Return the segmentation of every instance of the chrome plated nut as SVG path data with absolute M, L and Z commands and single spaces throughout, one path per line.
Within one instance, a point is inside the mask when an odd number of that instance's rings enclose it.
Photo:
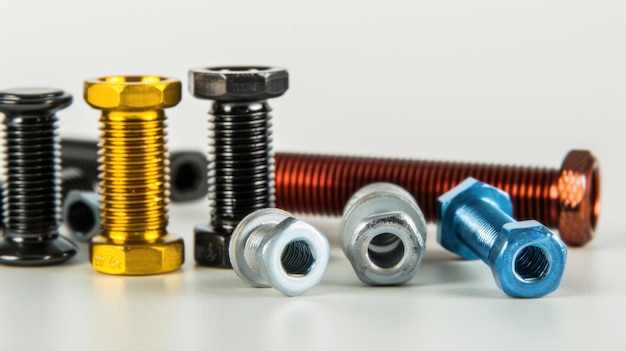
M 62 204 L 62 221 L 65 225 L 68 231 L 78 240 L 84 242 L 88 242 L 94 237 L 98 235 L 100 230 L 100 206 L 99 201 L 100 195 L 94 192 L 72 190 L 67 195 Z
M 360 189 L 353 195 L 345 207 L 339 231 L 341 247 L 351 263 L 356 274 L 362 282 L 372 285 L 392 285 L 405 283 L 414 277 L 424 254 L 426 245 L 426 222 L 424 216 L 413 197 L 405 189 L 390 183 L 374 183 Z
M 277 209 L 268 208 L 255 211 L 242 219 L 238 226 L 234 229 L 229 248 L 231 263 L 234 270 L 240 278 L 249 284 L 256 287 L 273 287 L 288 296 L 295 296 L 303 293 L 319 283 L 326 269 L 329 258 L 329 244 L 325 236 L 309 224 L 293 217 L 287 212 Z
M 189 91 L 196 97 L 204 99 L 209 99 L 221 101 L 239 101 L 264 100 L 280 96 L 288 90 L 288 82 L 289 78 L 287 70 L 282 68 L 265 66 L 219 66 L 217 67 L 196 68 L 189 71 Z

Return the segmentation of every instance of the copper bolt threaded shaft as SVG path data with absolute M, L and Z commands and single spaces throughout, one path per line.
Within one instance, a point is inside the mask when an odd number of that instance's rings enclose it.
M 374 182 L 391 182 L 404 187 L 415 197 L 427 220 L 435 221 L 437 198 L 470 176 L 510 193 L 514 209 L 514 217 L 519 220 L 536 219 L 549 227 L 558 228 L 562 238 L 568 245 L 579 246 L 586 244 L 593 238 L 600 209 L 600 174 L 597 160 L 589 151 L 573 150 L 568 153 L 560 169 L 464 163 L 318 155 L 287 153 L 277 153 L 275 158 L 277 207 L 293 212 L 323 215 L 340 215 L 350 196 L 361 187 Z

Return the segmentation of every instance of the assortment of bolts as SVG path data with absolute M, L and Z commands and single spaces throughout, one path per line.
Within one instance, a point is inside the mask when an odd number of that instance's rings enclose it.
M 71 104 L 71 96 L 57 89 L 30 88 L 0 91 L 0 111 L 3 115 L 5 174 L 1 187 L 3 235 L 0 241 L 0 263 L 12 265 L 42 265 L 63 262 L 76 253 L 76 246 L 58 233 L 59 216 L 77 240 L 88 242 L 93 269 L 107 274 L 142 275 L 169 272 L 180 268 L 185 260 L 183 240 L 167 232 L 169 201 L 192 201 L 209 194 L 209 222 L 194 227 L 194 255 L 198 264 L 232 269 L 244 281 L 255 287 L 273 287 L 288 296 L 300 295 L 320 282 L 328 264 L 330 253 L 328 239 L 315 228 L 279 208 L 299 213 L 341 215 L 339 241 L 359 280 L 370 285 L 397 285 L 413 280 L 426 249 L 426 220 L 437 221 L 437 239 L 442 247 L 468 260 L 480 258 L 491 267 L 497 285 L 509 296 L 532 298 L 547 295 L 559 287 L 567 256 L 567 245 L 582 246 L 593 238 L 600 209 L 600 178 L 598 162 L 589 151 L 571 150 L 559 170 L 510 166 L 279 153 L 275 157 L 272 147 L 272 123 L 268 99 L 284 95 L 290 80 L 286 69 L 262 66 L 221 66 L 189 70 L 189 91 L 197 98 L 212 100 L 208 156 L 194 151 L 167 153 L 164 109 L 178 105 L 182 92 L 180 80 L 155 76 L 110 76 L 85 81 L 84 98 L 89 105 L 101 111 L 101 142 L 57 138 L 55 112 Z M 536 220 L 559 229 L 560 237 Z

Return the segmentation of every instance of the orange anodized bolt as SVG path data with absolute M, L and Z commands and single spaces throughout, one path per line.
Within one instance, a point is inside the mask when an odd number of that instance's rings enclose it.
M 177 105 L 181 98 L 181 84 L 179 80 L 154 76 L 112 76 L 84 81 L 84 98 L 90 106 L 102 110 L 101 121 L 100 164 L 101 224 L 100 235 L 93 238 L 90 244 L 90 255 L 93 268 L 103 273 L 121 275 L 142 275 L 162 273 L 178 269 L 184 263 L 184 247 L 182 239 L 167 233 L 169 193 L 169 178 L 168 155 L 166 144 L 165 119 L 164 109 Z
M 553 169 L 481 164 L 373 158 L 279 153 L 275 155 L 276 179 L 276 206 L 292 212 L 325 215 L 340 215 L 347 201 L 357 189 L 374 182 L 391 182 L 404 187 L 415 197 L 427 220 L 435 221 L 437 198 L 470 176 L 508 192 L 513 203 L 514 217 L 519 220 L 536 219 L 549 227 L 558 228 L 563 241 L 572 246 L 582 246 L 593 238 L 600 210 L 600 174 L 598 162 L 591 152 L 583 150 L 573 150 L 568 153 L 560 169 Z

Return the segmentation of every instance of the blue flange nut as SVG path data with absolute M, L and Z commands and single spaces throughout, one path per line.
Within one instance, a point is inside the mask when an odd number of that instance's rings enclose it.
M 512 204 L 507 193 L 472 178 L 468 178 L 457 186 L 438 198 L 437 216 L 438 220 L 437 237 L 439 243 L 445 248 L 468 260 L 480 258 L 491 267 L 496 283 L 506 294 L 516 297 L 533 298 L 547 295 L 558 288 L 563 274 L 568 250 L 561 239 L 540 223 L 534 220 L 517 222 L 512 217 Z

